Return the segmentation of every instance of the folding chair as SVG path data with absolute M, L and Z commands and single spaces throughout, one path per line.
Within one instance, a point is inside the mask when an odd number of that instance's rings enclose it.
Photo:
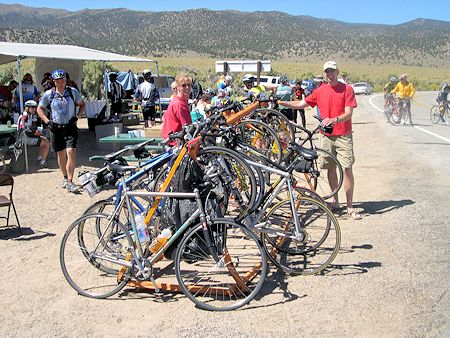
M 19 230 L 21 233 L 21 229 L 20 225 L 15 206 L 13 200 L 13 192 L 14 180 L 12 176 L 8 174 L 2 173 L 4 174 L 0 174 L 0 186 L 11 186 L 11 189 L 9 193 L 9 197 L 4 195 L 0 195 L 0 208 L 4 207 L 8 207 L 8 212 L 6 217 L 4 216 L 0 216 L 0 218 L 3 218 L 7 220 L 6 228 L 7 227 L 9 226 L 9 219 L 11 207 L 12 206 L 16 219 Z

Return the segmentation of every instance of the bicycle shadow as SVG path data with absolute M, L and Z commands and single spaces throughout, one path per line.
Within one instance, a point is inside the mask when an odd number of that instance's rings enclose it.
M 287 279 L 288 275 L 279 268 L 271 274 L 267 276 L 261 289 L 250 303 L 250 305 L 248 305 L 244 308 L 238 310 L 243 311 L 253 309 L 261 308 L 265 308 L 282 304 L 290 302 L 298 299 L 307 297 L 307 294 L 300 296 L 293 294 L 288 288 L 288 284 Z M 277 289 L 281 290 L 282 295 L 283 293 L 284 300 L 269 304 L 251 306 L 254 301 L 259 301 L 264 297 L 269 295 L 273 295 L 279 293 Z M 269 270 L 272 265 L 269 265 Z
M 377 201 L 373 201 L 357 202 L 353 203 L 354 207 L 363 209 L 365 214 L 375 215 L 382 214 L 411 205 L 415 203 L 415 201 L 408 199 L 402 199 L 404 200 L 399 200 Z
M 0 240 L 11 240 L 9 239 L 20 241 L 27 241 L 36 240 L 48 237 L 53 237 L 57 235 L 49 232 L 41 231 L 34 231 L 33 229 L 26 227 L 21 227 L 21 229 L 14 227 L 9 227 L 11 228 L 0 229 Z
M 335 263 L 336 264 L 331 264 L 325 269 L 320 273 L 324 275 L 337 276 L 341 276 L 367 273 L 369 269 L 381 267 L 382 263 L 377 261 L 373 262 L 362 262 L 345 264 L 341 264 Z M 373 245 L 369 244 L 363 244 L 359 245 L 353 245 L 349 248 L 340 248 L 339 255 L 343 255 L 353 253 L 357 250 L 369 250 L 373 249 Z

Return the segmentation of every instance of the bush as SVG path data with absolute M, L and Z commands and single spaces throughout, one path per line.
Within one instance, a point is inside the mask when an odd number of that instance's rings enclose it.
M 85 62 L 83 69 L 83 87 L 82 92 L 85 97 L 91 100 L 101 99 L 104 94 L 104 82 L 103 75 L 105 70 L 114 71 L 118 71 L 111 64 L 94 61 Z

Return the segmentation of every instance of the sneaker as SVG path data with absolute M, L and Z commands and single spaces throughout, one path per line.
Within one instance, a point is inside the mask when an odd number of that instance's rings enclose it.
M 65 189 L 67 188 L 68 184 L 68 182 L 66 178 L 65 177 L 62 184 L 62 188 Z
M 43 168 L 47 167 L 48 164 L 47 161 L 39 161 L 39 165 L 38 163 L 39 168 Z
M 77 192 L 78 191 L 78 187 L 72 182 L 70 182 L 69 184 L 68 182 L 67 188 L 68 192 L 73 193 Z

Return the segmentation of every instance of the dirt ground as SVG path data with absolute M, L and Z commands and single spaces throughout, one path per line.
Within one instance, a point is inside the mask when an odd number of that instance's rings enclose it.
M 272 266 L 262 291 L 250 304 L 235 312 L 215 313 L 199 310 L 183 295 L 159 295 L 127 288 L 108 300 L 96 300 L 79 296 L 64 279 L 59 262 L 59 250 L 61 239 L 66 229 L 93 201 L 87 194 L 69 194 L 61 188 L 62 176 L 53 157 L 50 161 L 50 168 L 38 171 L 33 162 L 28 173 L 15 176 L 14 198 L 24 233 L 21 237 L 17 231 L 0 228 L 0 260 L 2 275 L 0 282 L 1 316 L 0 336 L 177 336 L 186 337 L 221 336 L 236 337 L 313 336 L 446 336 L 450 334 L 449 307 L 449 219 L 448 206 L 450 189 L 449 170 L 437 167 L 437 163 L 426 160 L 427 147 L 417 150 L 418 144 L 400 139 L 384 121 L 380 113 L 371 108 L 366 98 L 358 98 L 359 106 L 354 112 L 355 168 L 355 205 L 364 215 L 363 220 L 353 221 L 342 215 L 338 217 L 342 230 L 342 248 L 332 267 L 323 275 L 303 277 L 286 276 Z M 94 136 L 85 129 L 81 133 L 77 172 L 94 167 L 87 157 L 97 153 Z M 448 146 L 441 148 L 444 157 L 449 153 Z M 109 194 L 104 193 L 94 198 L 99 199 Z

